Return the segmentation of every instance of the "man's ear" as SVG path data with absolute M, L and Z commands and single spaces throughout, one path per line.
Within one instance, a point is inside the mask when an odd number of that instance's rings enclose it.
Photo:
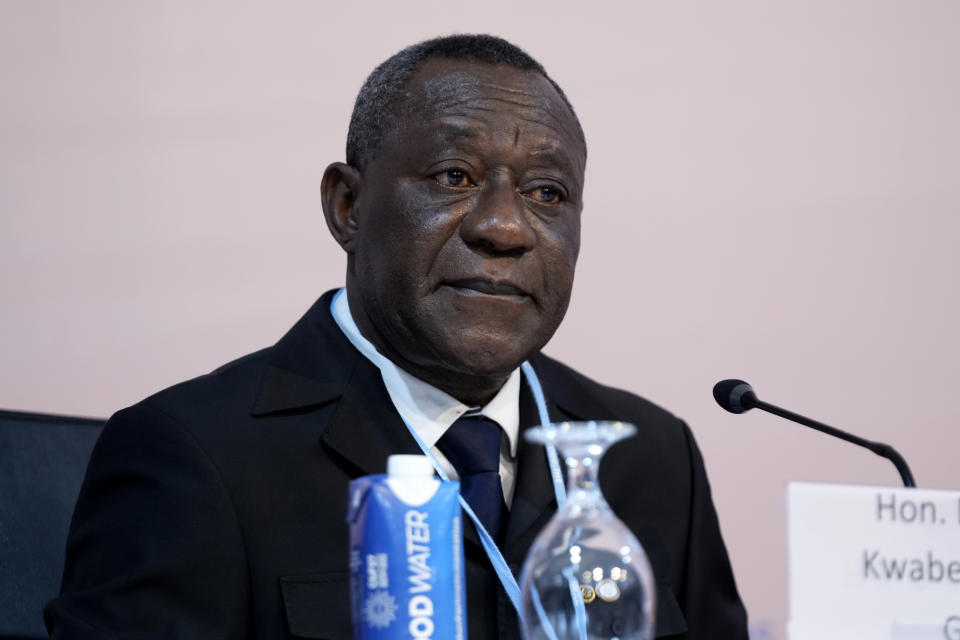
M 328 166 L 324 173 L 321 184 L 322 206 L 327 225 L 333 237 L 348 254 L 352 254 L 358 225 L 357 201 L 362 182 L 359 171 L 346 163 L 337 162 Z

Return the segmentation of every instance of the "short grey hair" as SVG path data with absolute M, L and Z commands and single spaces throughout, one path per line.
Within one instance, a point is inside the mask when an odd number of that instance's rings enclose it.
M 346 146 L 346 162 L 362 171 L 377 152 L 386 133 L 395 126 L 405 94 L 404 88 L 425 61 L 432 58 L 458 59 L 512 67 L 520 70 L 537 72 L 550 82 L 574 117 L 581 142 L 586 146 L 582 128 L 570 102 L 561 88 L 546 72 L 541 64 L 517 46 L 499 37 L 483 34 L 462 34 L 435 38 L 407 47 L 380 64 L 366 79 L 356 99 L 349 127 Z

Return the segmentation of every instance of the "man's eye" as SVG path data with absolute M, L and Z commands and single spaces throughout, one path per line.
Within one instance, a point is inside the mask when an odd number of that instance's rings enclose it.
M 470 181 L 466 171 L 459 169 L 449 169 L 437 174 L 436 178 L 439 183 L 444 186 L 455 187 L 465 187 L 470 185 Z
M 535 201 L 547 204 L 555 204 L 560 202 L 562 198 L 560 191 L 552 187 L 546 186 L 538 187 L 527 193 Z

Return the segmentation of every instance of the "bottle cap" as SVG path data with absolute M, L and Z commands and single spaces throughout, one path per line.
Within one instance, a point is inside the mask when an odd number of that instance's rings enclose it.
M 406 455 L 397 454 L 388 456 L 387 465 L 387 474 L 393 476 L 409 476 L 432 477 L 434 473 L 434 467 L 432 462 L 428 456 L 422 455 Z

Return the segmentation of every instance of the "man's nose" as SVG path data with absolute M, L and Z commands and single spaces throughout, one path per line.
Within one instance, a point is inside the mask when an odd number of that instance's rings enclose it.
M 491 254 L 521 254 L 533 249 L 536 243 L 537 235 L 527 218 L 522 197 L 517 191 L 511 180 L 500 178 L 486 180 L 475 207 L 461 221 L 460 232 L 465 244 Z

